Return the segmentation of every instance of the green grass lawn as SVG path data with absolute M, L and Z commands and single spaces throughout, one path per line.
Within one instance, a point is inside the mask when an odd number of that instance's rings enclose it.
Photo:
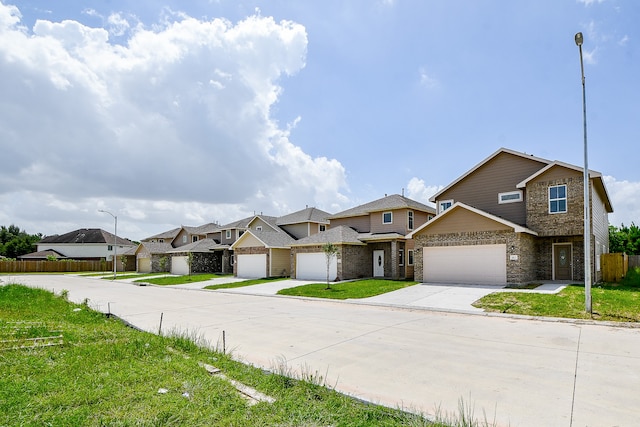
M 160 277 L 156 278 L 136 280 L 135 282 L 143 282 L 158 285 L 175 285 L 198 282 L 210 280 L 216 278 L 228 276 L 229 275 L 215 274 L 191 274 L 193 275 L 174 276 Z
M 234 282 L 214 285 L 206 286 L 204 289 L 214 290 L 219 289 L 225 289 L 242 287 L 261 284 L 276 281 L 286 280 L 286 277 L 269 278 L 255 279 Z
M 49 292 L 17 285 L 0 286 L 0 340 L 41 336 L 60 329 L 63 336 L 63 345 L 18 350 L 2 349 L 0 357 L 0 425 L 15 426 L 278 426 L 422 426 L 435 425 L 418 416 L 352 399 L 324 387 L 320 376 L 309 374 L 306 382 L 238 363 L 227 355 L 198 346 L 188 336 L 165 337 L 135 330 L 114 319 L 90 310 L 87 305 L 72 304 Z M 240 382 L 276 399 L 274 403 L 261 402 L 251 407 L 230 383 L 218 375 L 209 375 L 199 363 L 210 364 L 222 370 L 225 376 Z M 280 368 L 280 373 L 286 373 L 286 368 Z
M 380 279 L 366 279 L 346 282 L 331 283 L 329 290 L 326 283 L 319 283 L 311 284 L 280 290 L 277 294 L 282 295 L 337 299 L 357 299 L 370 297 L 382 294 L 417 284 L 419 282 L 411 281 L 399 281 Z
M 635 285 L 617 284 L 592 285 L 591 295 L 592 299 L 592 316 L 585 312 L 585 290 L 583 285 L 571 285 L 554 295 L 530 293 L 506 292 L 499 292 L 487 295 L 472 305 L 481 308 L 487 311 L 527 315 L 583 319 L 591 319 L 627 322 L 640 322 L 640 287 Z

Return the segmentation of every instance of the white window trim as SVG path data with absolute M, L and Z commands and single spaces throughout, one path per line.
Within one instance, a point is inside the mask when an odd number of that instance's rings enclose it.
M 412 249 L 408 249 L 407 254 L 407 265 L 409 266 L 413 266 L 414 264 L 414 250 Z
M 393 224 L 393 212 L 391 211 L 387 211 L 382 213 L 382 223 L 385 224 Z M 390 215 L 390 220 L 389 222 L 385 222 L 385 215 L 388 214 Z
M 568 196 L 567 185 L 565 184 L 559 184 L 557 185 L 553 185 L 549 186 L 547 191 L 548 201 L 548 213 L 551 214 L 566 214 L 568 211 Z M 553 212 L 551 210 L 551 201 L 552 201 L 550 193 L 551 188 L 558 187 L 563 187 L 561 186 L 565 187 L 565 196 L 564 198 L 560 198 L 552 199 L 556 201 L 563 200 L 565 201 L 565 210 L 563 211 L 557 210 L 559 211 Z
M 444 209 L 442 209 L 442 205 L 445 204 L 450 203 L 449 209 L 451 207 L 452 207 L 454 203 L 454 200 L 452 199 L 448 199 L 450 200 L 446 200 L 438 201 L 438 212 L 439 214 L 444 212 L 444 211 L 449 208 Z
M 225 237 L 226 235 L 226 239 L 231 239 L 231 230 L 226 230 Z
M 187 235 L 183 235 L 183 239 L 182 240 L 183 244 L 186 244 L 187 242 Z
M 199 239 L 200 238 L 196 235 L 192 236 L 192 242 L 194 243 L 198 241 Z
M 399 249 L 398 253 L 399 259 L 399 266 L 404 266 L 404 249 Z
M 318 231 L 321 232 L 326 231 L 326 225 L 324 224 L 319 224 L 318 227 Z
M 256 226 L 256 229 L 254 230 L 258 231 L 262 231 L 262 226 Z
M 408 230 L 412 230 L 414 229 L 415 221 L 415 216 L 413 211 L 407 211 L 407 224 Z
M 522 202 L 523 200 L 523 194 L 522 190 L 517 190 L 515 191 L 499 193 L 498 194 L 498 204 L 506 204 L 511 203 Z M 515 195 L 519 196 L 517 198 L 511 199 L 503 200 L 503 197 L 508 196 L 513 196 Z

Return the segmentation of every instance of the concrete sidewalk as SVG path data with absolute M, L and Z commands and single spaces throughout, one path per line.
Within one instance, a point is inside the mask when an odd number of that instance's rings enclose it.
M 284 366 L 297 372 L 317 373 L 338 390 L 372 402 L 433 414 L 437 410 L 457 414 L 460 399 L 475 409 L 475 414 L 501 426 L 521 427 L 536 426 L 637 426 L 640 413 L 640 329 L 582 322 L 529 320 L 523 318 L 442 312 L 394 306 L 379 306 L 330 301 L 216 292 L 203 292 L 165 287 L 138 287 L 130 284 L 65 276 L 34 276 L 18 276 L 17 282 L 56 291 L 68 290 L 70 299 L 80 303 L 87 297 L 93 307 L 105 311 L 108 302 L 113 313 L 143 329 L 157 333 L 161 314 L 163 318 L 163 331 L 194 331 L 215 345 L 225 330 L 227 346 L 237 359 L 269 369 Z

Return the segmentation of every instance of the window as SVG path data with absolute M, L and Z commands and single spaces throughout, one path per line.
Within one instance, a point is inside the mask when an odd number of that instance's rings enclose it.
M 453 205 L 453 200 L 447 200 L 439 202 L 438 207 L 438 212 L 441 213 L 448 209 L 449 208 Z
M 159 239 L 158 242 L 160 243 L 164 243 L 164 239 Z
M 408 211 L 408 228 L 409 230 L 413 230 L 414 226 L 414 212 L 412 211 Z
M 226 239 L 231 239 L 231 230 L 226 230 L 225 237 L 226 235 Z
M 430 220 L 434 219 L 433 218 L 433 216 L 432 215 L 428 215 L 427 219 Z
M 407 254 L 408 258 L 408 260 L 407 261 L 409 266 L 412 266 L 414 263 L 414 250 L 410 249 L 409 249 Z
M 256 226 L 256 231 L 262 231 L 262 226 Z
M 113 249 L 113 245 L 108 245 L 107 249 L 109 250 L 107 251 L 112 251 Z
M 498 203 L 501 204 L 518 202 L 522 202 L 523 200 L 523 195 L 521 190 L 509 192 L 499 193 L 498 196 Z
M 183 235 L 182 241 L 184 245 L 185 244 L 187 243 L 187 235 Z
M 559 185 L 555 186 L 549 187 L 549 213 L 567 213 L 567 204 L 566 185 Z
M 326 225 L 322 224 L 320 224 L 319 227 L 319 231 L 321 232 L 326 231 Z
M 234 258 L 235 255 L 233 254 L 231 254 L 230 259 L 230 265 L 233 266 L 234 264 L 235 259 Z
M 192 236 L 192 242 L 197 242 L 198 240 L 198 236 Z
M 384 212 L 383 215 L 383 224 L 391 224 L 392 222 L 392 212 Z
M 398 264 L 399 266 L 403 266 L 404 264 L 404 249 L 399 249 L 398 258 Z

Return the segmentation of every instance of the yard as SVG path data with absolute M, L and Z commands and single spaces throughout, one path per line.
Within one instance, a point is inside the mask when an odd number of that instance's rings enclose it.
M 61 297 L 40 289 L 33 289 L 17 285 L 0 286 L 0 362 L 0 425 L 72 425 L 95 426 L 152 425 L 198 426 L 202 425 L 361 426 L 438 426 L 419 416 L 355 400 L 324 387 L 323 378 L 316 373 L 308 372 L 303 380 L 288 378 L 286 368 L 274 367 L 275 374 L 234 361 L 229 355 L 209 350 L 197 336 L 160 336 L 135 330 L 117 320 L 91 310 L 86 304 L 71 304 Z M 274 402 L 249 400 L 237 390 L 240 384 L 273 398 Z M 35 346 L 30 339 L 49 335 L 62 338 L 48 345 Z M 209 373 L 214 367 L 221 370 L 217 375 Z
M 279 295 L 299 296 L 320 298 L 337 299 L 357 299 L 370 297 L 386 293 L 417 284 L 419 282 L 411 281 L 398 281 L 382 279 L 365 279 L 361 280 L 333 283 L 332 282 L 328 288 L 327 283 L 315 283 L 291 288 L 283 289 L 278 292 Z

